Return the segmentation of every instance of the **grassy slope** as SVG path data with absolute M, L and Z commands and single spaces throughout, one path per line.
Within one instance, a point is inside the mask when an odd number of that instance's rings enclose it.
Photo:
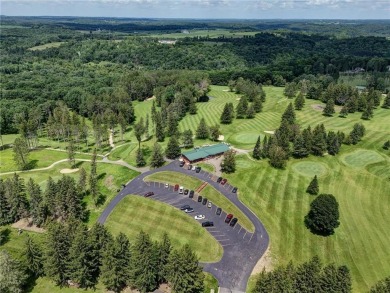
M 195 250 L 202 261 L 212 262 L 217 261 L 222 257 L 223 250 L 221 246 L 196 220 L 171 206 L 167 204 L 137 196 L 129 196 L 124 198 L 120 205 L 118 205 L 109 217 L 106 224 L 109 230 L 116 236 L 120 232 L 124 232 L 130 239 L 134 239 L 141 230 L 149 234 L 153 240 L 160 240 L 165 231 L 168 234 L 172 243 L 173 247 L 178 248 L 187 243 Z
M 308 100 L 304 110 L 297 113 L 298 122 L 304 127 L 323 123 L 328 130 L 350 131 L 354 123 L 361 122 L 366 126 L 367 133 L 362 142 L 355 146 L 342 146 L 342 152 L 336 157 L 326 156 L 322 158 L 311 157 L 304 160 L 290 160 L 286 169 L 281 171 L 270 168 L 267 162 L 254 162 L 245 156 L 238 158 L 238 170 L 235 174 L 227 176 L 232 184 L 239 187 L 240 199 L 252 209 L 264 223 L 271 237 L 271 251 L 277 263 L 286 263 L 290 260 L 301 263 L 317 253 L 326 263 L 347 264 L 351 270 L 354 290 L 359 292 L 366 291 L 372 284 L 386 276 L 390 270 L 390 234 L 386 232 L 390 223 L 386 216 L 390 211 L 390 183 L 387 178 L 390 176 L 389 157 L 384 155 L 381 145 L 388 139 L 389 132 L 386 125 L 390 125 L 390 111 L 378 108 L 372 121 L 361 121 L 360 113 L 352 114 L 345 119 L 336 117 L 327 118 L 311 107 L 321 102 Z M 333 236 L 325 238 L 313 235 L 303 226 L 303 219 L 313 198 L 304 193 L 311 177 L 301 175 L 295 171 L 294 164 L 303 161 L 314 162 L 305 166 L 303 171 L 308 175 L 315 176 L 309 171 L 325 164 L 327 173 L 319 179 L 321 192 L 334 194 L 340 202 L 341 225 Z M 254 144 L 249 144 L 243 133 L 264 134 L 264 130 L 272 130 L 277 127 L 282 113 L 290 101 L 282 98 L 282 88 L 265 88 L 267 92 L 267 101 L 264 106 L 264 111 L 252 120 L 236 120 L 231 126 L 222 126 L 222 132 L 228 140 L 238 147 L 252 148 Z M 217 121 L 225 102 L 235 101 L 234 94 L 222 91 L 225 87 L 214 87 L 210 95 L 215 97 L 210 103 L 199 106 L 199 115 L 186 117 L 180 125 L 190 127 L 203 115 L 210 125 Z M 348 157 L 348 155 L 359 149 L 369 149 L 362 159 L 359 151 L 357 156 Z M 374 165 L 359 166 L 361 160 Z M 238 141 L 236 133 L 241 133 Z M 382 161 L 375 163 L 380 157 Z
M 239 220 L 242 226 L 249 231 L 253 231 L 254 227 L 251 221 L 229 200 L 224 196 L 221 195 L 216 189 L 209 185 L 208 185 L 199 193 L 204 197 L 213 202 L 213 204 L 222 208 L 225 212 L 234 214 Z M 146 177 L 146 181 L 150 181 L 167 182 L 173 185 L 176 184 L 182 184 L 186 188 L 195 190 L 202 185 L 202 181 L 198 179 L 176 172 L 168 172 L 164 171 L 153 174 Z

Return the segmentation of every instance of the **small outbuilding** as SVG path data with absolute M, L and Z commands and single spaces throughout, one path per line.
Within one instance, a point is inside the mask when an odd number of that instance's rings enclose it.
M 219 143 L 221 144 L 210 145 L 199 147 L 189 151 L 185 152 L 182 153 L 182 159 L 188 163 L 192 163 L 201 161 L 207 159 L 222 155 L 223 154 L 230 149 L 229 145 L 225 143 Z

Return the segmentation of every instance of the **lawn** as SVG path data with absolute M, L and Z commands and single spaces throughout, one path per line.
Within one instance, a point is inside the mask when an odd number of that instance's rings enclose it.
M 213 187 L 210 185 L 208 185 L 199 193 L 203 196 L 207 198 L 211 201 L 217 206 L 222 208 L 225 212 L 234 214 L 240 221 L 240 225 L 244 227 L 247 231 L 254 231 L 254 227 L 251 221 L 228 199 L 219 192 Z M 182 185 L 186 188 L 190 189 L 195 190 L 202 185 L 202 181 L 196 178 L 177 172 L 163 171 L 150 175 L 145 178 L 145 181 L 167 182 L 173 185 L 178 184 Z
M 215 168 L 212 164 L 201 162 L 203 163 L 200 163 L 194 164 L 201 167 L 202 169 L 203 170 L 204 170 L 210 173 L 214 173 L 215 172 Z
M 60 160 L 69 158 L 66 152 L 58 151 L 43 149 L 37 149 L 29 152 L 29 169 L 34 169 L 48 167 L 53 163 Z M 0 173 L 15 171 L 19 170 L 15 163 L 13 159 L 13 150 L 10 148 L 0 151 Z M 91 156 L 86 154 L 75 154 L 75 158 L 80 159 L 91 159 Z M 68 169 L 70 166 L 68 162 Z
M 53 43 L 49 43 L 37 46 L 32 47 L 27 50 L 35 51 L 39 51 L 44 50 L 48 48 L 55 48 L 59 47 L 63 44 L 67 42 L 51 42 Z
M 128 236 L 130 240 L 134 240 L 141 230 L 149 234 L 153 240 L 160 240 L 165 232 L 168 234 L 172 243 L 173 247 L 178 248 L 185 244 L 189 244 L 193 250 L 197 253 L 201 261 L 206 262 L 212 262 L 217 261 L 222 257 L 223 251 L 222 247 L 196 220 L 173 207 L 167 204 L 137 196 L 127 196 L 122 201 L 109 216 L 106 223 L 107 228 L 116 236 L 119 232 L 123 232 Z

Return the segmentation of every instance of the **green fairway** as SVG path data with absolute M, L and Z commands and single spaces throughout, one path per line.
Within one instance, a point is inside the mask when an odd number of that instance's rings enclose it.
M 51 42 L 53 43 L 49 43 L 37 46 L 32 47 L 27 50 L 34 51 L 39 51 L 44 50 L 48 48 L 56 48 L 60 46 L 65 43 L 67 42 Z
M 160 240 L 165 232 L 169 235 L 173 247 L 178 248 L 185 244 L 189 244 L 198 255 L 203 262 L 211 262 L 218 261 L 222 256 L 223 251 L 222 247 L 196 220 L 177 209 L 166 204 L 153 200 L 138 196 L 126 196 L 109 216 L 106 223 L 107 228 L 116 235 L 120 232 L 125 233 L 132 241 L 136 237 L 141 230 L 149 234 L 153 240 Z
M 380 162 L 384 160 L 384 158 L 376 152 L 375 151 L 367 150 L 357 150 L 353 152 L 345 155 L 343 158 L 344 163 L 351 167 L 356 167 L 358 168 L 366 166 L 366 165 Z
M 327 173 L 327 169 L 326 165 L 321 163 L 308 161 L 301 161 L 303 162 L 298 162 L 292 165 L 292 169 L 301 175 L 309 177 L 313 177 L 316 175 L 319 177 L 323 176 Z
M 222 208 L 225 212 L 234 214 L 240 221 L 240 225 L 250 232 L 254 231 L 254 227 L 251 221 L 228 199 L 220 193 L 213 187 L 208 185 L 199 193 L 204 197 L 213 202 L 213 204 L 217 206 Z M 145 178 L 145 182 L 146 181 L 166 182 L 172 185 L 177 184 L 183 185 L 186 188 L 190 189 L 195 190 L 202 185 L 202 181 L 196 178 L 182 174 L 177 172 L 163 171 L 150 175 Z

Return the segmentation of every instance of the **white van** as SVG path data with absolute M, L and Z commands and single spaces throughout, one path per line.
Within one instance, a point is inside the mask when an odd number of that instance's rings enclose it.
M 183 194 L 184 187 L 182 186 L 180 186 L 179 190 L 179 194 Z

